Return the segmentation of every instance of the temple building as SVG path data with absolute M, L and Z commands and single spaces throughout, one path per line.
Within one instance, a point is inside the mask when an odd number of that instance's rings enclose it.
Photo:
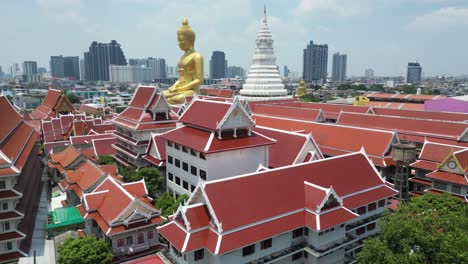
M 387 199 L 397 193 L 390 184 L 382 180 L 372 163 L 364 152 L 356 152 L 333 158 L 323 159 L 211 181 L 201 182 L 196 188 L 186 203 L 178 208 L 170 222 L 158 228 L 160 234 L 169 241 L 168 258 L 174 263 L 354 263 L 363 240 L 378 233 L 378 221 L 389 204 Z
M 64 93 L 60 90 L 53 89 L 49 89 L 48 92 L 41 105 L 40 105 L 30 113 L 31 119 L 37 119 L 48 120 L 54 117 L 59 117 L 60 114 L 77 114 L 78 112 L 70 101 Z
M 138 168 L 150 165 L 143 157 L 146 153 L 147 148 L 151 137 L 151 133 L 159 134 L 175 128 L 178 117 L 171 109 L 164 97 L 161 94 L 158 88 L 154 86 L 138 86 L 128 107 L 112 121 L 116 126 L 115 134 L 117 141 L 113 146 L 118 153 L 113 157 L 121 164 Z
M 432 193 L 447 193 L 468 203 L 468 182 L 467 178 L 468 168 L 468 148 L 452 145 L 437 143 L 426 141 L 419 156 L 418 160 L 410 165 L 415 171 L 414 175 L 410 180 L 410 196 L 418 196 L 427 192 Z
M 241 99 L 252 101 L 276 100 L 288 98 L 292 98 L 292 96 L 288 96 L 287 91 L 284 87 L 276 62 L 276 57 L 274 53 L 272 36 L 269 29 L 267 21 L 266 10 L 264 10 L 264 17 L 262 20 L 261 27 L 257 34 L 256 43 L 256 48 L 253 57 L 253 61 L 247 76 L 245 83 L 240 91 Z
M 6 97 L 0 96 L 0 113 L 2 114 L 0 130 L 0 201 L 1 205 L 0 218 L 0 263 L 9 263 L 16 262 L 20 257 L 27 256 L 29 252 L 33 234 L 36 216 L 38 208 L 42 186 L 41 181 L 42 170 L 38 153 L 40 145 L 38 144 L 39 134 L 29 125 L 25 122 L 20 114 L 16 112 L 14 108 Z

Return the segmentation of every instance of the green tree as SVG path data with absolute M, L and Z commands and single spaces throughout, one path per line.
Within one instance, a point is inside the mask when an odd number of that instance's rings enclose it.
M 320 99 L 316 97 L 312 94 L 307 94 L 305 95 L 300 97 L 300 100 L 303 102 L 320 102 Z
M 169 193 L 165 192 L 156 200 L 155 205 L 160 211 L 161 209 L 161 214 L 166 217 L 172 214 L 175 212 L 181 203 L 189 198 L 190 197 L 186 194 L 181 195 L 175 200 Z
M 115 164 L 115 160 L 112 156 L 108 155 L 102 155 L 104 156 L 99 156 L 98 160 L 98 164 L 101 165 Z
M 132 167 L 128 167 L 122 166 L 119 168 L 119 172 L 123 177 L 124 182 L 130 182 L 139 181 L 143 179 L 145 180 L 146 186 L 150 197 L 157 197 L 165 187 L 165 176 L 160 174 L 159 169 L 152 167 L 148 167 L 142 168 L 138 171 Z
M 81 102 L 79 97 L 72 93 L 71 93 L 67 95 L 66 95 L 69 100 L 72 104 L 79 104 Z
M 103 240 L 95 238 L 94 236 L 90 236 L 83 238 L 68 238 L 58 249 L 58 263 L 61 264 L 77 264 L 75 263 L 87 264 L 104 263 L 102 264 L 110 263 L 113 257 L 110 246 Z
M 464 202 L 447 194 L 438 195 L 426 194 L 419 197 L 414 198 L 406 204 L 402 204 L 396 212 L 386 214 L 379 222 L 381 233 L 381 237 L 366 239 L 363 249 L 358 256 L 358 263 L 386 263 L 390 264 L 405 263 L 468 263 L 468 209 Z

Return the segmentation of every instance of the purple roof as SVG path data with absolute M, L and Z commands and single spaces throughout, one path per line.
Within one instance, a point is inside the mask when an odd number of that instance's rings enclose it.
M 455 112 L 468 113 L 468 101 L 466 101 L 450 98 L 445 98 L 447 99 L 429 100 L 424 102 L 424 107 L 426 111 L 448 112 Z

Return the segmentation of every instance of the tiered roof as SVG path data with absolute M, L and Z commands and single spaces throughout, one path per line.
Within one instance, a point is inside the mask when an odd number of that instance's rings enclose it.
M 175 247 L 181 252 L 189 252 L 203 247 L 213 254 L 223 254 L 265 239 L 306 226 L 314 230 L 319 231 L 344 223 L 357 217 L 351 210 L 395 195 L 397 192 L 385 183 L 364 153 L 353 153 L 343 156 L 290 166 L 204 183 L 198 186 L 185 205 L 179 207 L 174 216 L 174 220 L 167 224 L 158 228 L 160 233 Z M 239 190 L 244 190 L 240 196 Z
M 160 92 L 157 87 L 151 86 L 143 86 L 138 86 L 132 99 L 129 104 L 129 106 L 112 121 L 117 125 L 125 127 L 134 130 L 151 130 L 165 128 L 174 128 L 178 118 L 178 116 L 172 112 L 170 107 L 164 97 Z
M 253 115 L 257 125 L 274 128 L 287 131 L 293 131 L 301 133 L 311 134 L 319 147 L 324 156 L 336 156 L 359 151 L 364 147 L 368 155 L 376 166 L 385 167 L 392 165 L 387 162 L 391 159 L 391 144 L 399 142 L 396 133 L 382 130 L 371 129 L 338 125 L 332 124 L 327 124 L 290 119 L 257 115 Z
M 200 88 L 200 94 L 203 95 L 213 96 L 217 97 L 226 98 L 232 98 L 233 96 L 233 90 L 229 89 L 223 89 L 205 88 Z
M 325 122 L 325 117 L 321 109 L 312 109 L 296 107 L 286 106 L 282 106 L 282 104 L 274 105 L 268 105 L 256 104 L 252 110 L 255 114 L 261 115 L 282 117 L 287 118 L 310 121 L 319 122 Z
M 248 148 L 268 145 L 275 143 L 275 141 L 259 133 L 252 130 L 254 122 L 244 108 L 240 100 L 236 98 L 233 102 L 228 102 L 212 100 L 202 100 L 197 98 L 193 100 L 187 109 L 179 119 L 185 125 L 160 135 L 162 139 L 177 143 L 191 148 L 203 153 L 210 153 L 226 151 L 237 149 Z
M 151 137 L 150 142 L 148 146 L 146 154 L 143 158 L 155 166 L 160 167 L 164 167 L 166 164 L 166 149 L 165 140 L 161 138 L 158 134 L 152 134 Z
M 370 107 L 381 108 L 391 109 L 408 110 L 424 111 L 424 104 L 418 103 L 409 103 L 391 102 L 371 101 L 366 104 L 366 106 Z
M 376 107 L 370 109 L 369 112 L 371 114 L 387 116 L 405 117 L 410 118 L 424 119 L 445 121 L 460 122 L 468 123 L 468 113 L 462 113 L 440 112 L 426 111 L 408 110 L 396 109 L 380 108 Z
M 112 235 L 128 231 L 143 226 L 156 225 L 166 220 L 160 216 L 160 212 L 151 204 L 152 199 L 148 195 L 144 180 L 128 183 L 120 183 L 112 177 L 107 176 L 92 192 L 83 194 L 83 203 L 77 206 L 78 210 L 84 219 L 94 219 L 102 230 L 107 235 Z
M 40 162 L 36 155 L 39 146 L 35 144 L 39 138 L 39 133 L 32 127 L 25 122 L 22 117 L 14 108 L 6 97 L 0 95 L 0 112 L 2 115 L 0 130 L 0 176 L 12 176 L 16 179 L 11 181 L 14 185 L 13 187 L 0 192 L 1 199 L 10 199 L 15 206 L 14 210 L 10 210 L 1 214 L 0 215 L 1 220 L 13 219 L 20 220 L 17 226 L 13 226 L 11 232 L 5 232 L 0 235 L 0 242 L 8 240 L 20 242 L 18 251 L 5 254 L 0 254 L 0 261 L 12 261 L 27 254 L 23 252 L 29 252 L 37 209 L 40 192 Z
M 77 114 L 78 113 L 72 104 L 61 90 L 49 89 L 47 94 L 42 103 L 42 104 L 32 111 L 30 115 L 33 119 L 40 119 L 47 120 L 51 118 L 55 117 L 61 112 L 65 112 Z
M 422 102 L 428 100 L 442 99 L 447 98 L 447 96 L 441 95 L 435 95 L 413 94 L 392 94 L 388 93 L 373 92 L 371 93 L 366 94 L 366 98 L 373 99 L 383 101 L 407 101 L 405 102 L 417 101 Z

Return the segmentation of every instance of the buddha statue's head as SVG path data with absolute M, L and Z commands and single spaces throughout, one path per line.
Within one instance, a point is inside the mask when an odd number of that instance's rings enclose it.
M 186 51 L 189 49 L 193 49 L 194 45 L 195 37 L 195 33 L 190 27 L 188 24 L 188 20 L 184 16 L 183 20 L 182 25 L 177 32 L 177 37 L 179 45 L 179 46 L 182 50 Z

